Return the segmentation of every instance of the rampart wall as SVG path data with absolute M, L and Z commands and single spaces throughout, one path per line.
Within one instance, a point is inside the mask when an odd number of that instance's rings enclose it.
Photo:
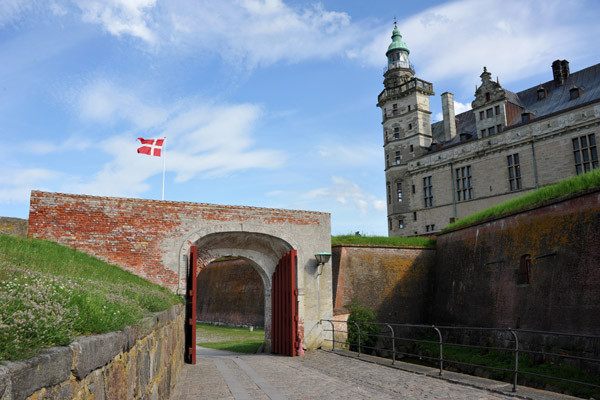
M 67 347 L 56 347 L 39 356 L 23 361 L 19 361 L 0 366 L 0 399 L 5 400 L 39 399 L 54 400 L 75 398 L 84 400 L 103 399 L 169 399 L 183 362 L 184 346 L 183 326 L 184 322 L 184 313 L 183 306 L 177 305 L 168 310 L 153 314 L 143 319 L 136 325 L 116 332 L 80 338 Z
M 596 189 L 585 194 L 558 199 L 531 209 L 443 234 L 438 236 L 431 323 L 485 327 L 505 327 L 573 333 L 597 334 L 600 330 L 600 192 Z
M 15 218 L 7 217 L 0 217 L 0 234 L 10 235 L 18 237 L 25 237 L 27 234 L 28 224 L 28 220 L 24 219 Z
M 419 248 L 363 246 L 334 246 L 332 250 L 332 264 L 334 308 L 338 309 L 349 305 L 354 301 L 372 308 L 376 313 L 380 321 L 399 323 L 428 323 L 429 301 L 432 294 L 432 282 L 435 259 L 435 249 Z
M 257 271 L 246 260 L 231 260 L 211 263 L 201 271 L 198 277 L 197 321 L 216 322 L 233 325 L 244 325 L 258 327 L 264 327 L 264 290 L 262 281 Z

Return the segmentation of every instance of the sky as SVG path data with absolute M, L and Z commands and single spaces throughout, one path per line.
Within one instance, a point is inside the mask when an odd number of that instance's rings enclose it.
M 432 120 L 441 119 L 441 92 L 454 92 L 456 113 L 468 110 L 484 65 L 506 90 L 519 91 L 552 79 L 551 64 L 555 59 L 567 59 L 573 72 L 600 62 L 600 3 L 595 0 L 471 0 L 406 2 L 402 1 L 164 0 L 1 0 L 0 13 L 0 216 L 28 218 L 30 190 L 161 200 L 163 159 L 137 153 L 137 138 L 166 138 L 165 165 L 165 200 L 331 212 L 333 234 L 361 233 L 387 236 L 383 142 L 380 110 L 375 106 L 383 85 L 383 71 L 395 17 L 419 78 L 433 83 L 436 95 L 431 97 Z

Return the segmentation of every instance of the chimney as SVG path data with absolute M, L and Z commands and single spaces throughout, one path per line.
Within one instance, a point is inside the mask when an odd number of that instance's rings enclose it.
M 456 137 L 456 123 L 455 118 L 454 105 L 453 94 L 449 92 L 446 92 L 441 95 L 442 101 L 443 120 L 444 132 L 444 141 L 450 141 Z
M 555 60 L 552 64 L 552 69 L 553 73 L 554 81 L 559 86 L 565 83 L 570 74 L 569 66 L 569 62 L 566 60 Z

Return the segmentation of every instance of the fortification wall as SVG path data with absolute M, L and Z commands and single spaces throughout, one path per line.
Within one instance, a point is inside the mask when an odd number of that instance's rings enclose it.
M 600 245 L 600 190 L 595 190 L 582 195 L 562 199 L 519 213 L 450 232 L 438 237 L 434 287 L 432 323 L 468 326 L 503 327 L 575 333 L 597 334 L 600 330 Z M 522 256 L 531 260 L 528 270 L 529 282 L 525 283 L 520 273 Z
M 332 260 L 334 308 L 338 309 L 350 304 L 354 300 L 372 308 L 377 314 L 379 321 L 398 323 L 427 323 L 429 311 L 429 300 L 432 293 L 432 281 L 435 258 L 435 249 L 362 246 L 334 246 L 332 250 Z
M 234 260 L 230 261 L 214 262 L 203 269 L 198 276 L 197 317 L 198 321 L 217 322 L 234 325 L 245 325 L 257 327 L 264 327 L 265 322 L 264 307 L 264 285 L 257 271 L 246 260 Z
M 28 224 L 28 220 L 24 219 L 15 218 L 7 217 L 0 217 L 0 234 L 4 234 L 19 237 L 25 237 L 27 234 Z
M 136 325 L 117 332 L 80 338 L 69 346 L 53 348 L 41 355 L 28 360 L 15 362 L 0 366 L 0 399 L 5 400 L 39 399 L 54 400 L 75 398 L 84 400 L 101 399 L 169 399 L 183 363 L 184 345 L 183 327 L 184 321 L 184 314 L 182 305 L 177 305 L 168 310 L 154 314 L 143 319 Z

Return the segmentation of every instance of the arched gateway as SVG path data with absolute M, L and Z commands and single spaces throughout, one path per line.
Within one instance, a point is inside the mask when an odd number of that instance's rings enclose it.
M 327 213 L 194 203 L 99 197 L 33 191 L 31 197 L 28 236 L 52 240 L 87 252 L 186 296 L 193 295 L 196 288 L 192 283 L 200 270 L 211 262 L 226 257 L 241 258 L 248 261 L 258 272 L 263 282 L 265 303 L 265 348 L 284 354 L 294 355 L 289 349 L 289 341 L 302 340 L 306 349 L 320 346 L 325 338 L 320 320 L 332 317 L 332 277 L 330 268 L 324 268 L 322 273 L 318 274 L 315 253 L 330 251 L 330 215 Z M 190 313 L 188 322 L 195 322 L 194 314 Z M 190 274 L 196 260 L 197 273 Z M 194 338 L 188 337 L 192 349 Z

